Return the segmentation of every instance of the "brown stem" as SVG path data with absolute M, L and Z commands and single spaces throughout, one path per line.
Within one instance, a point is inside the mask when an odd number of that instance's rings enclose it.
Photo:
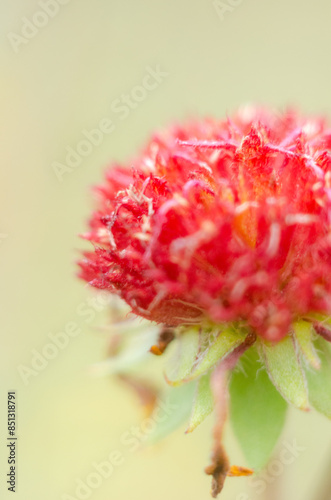
M 256 341 L 256 335 L 253 333 L 249 333 L 242 344 L 232 351 L 225 359 L 221 361 L 212 374 L 211 383 L 212 391 L 214 396 L 216 421 L 214 427 L 213 435 L 214 445 L 212 457 L 212 463 L 205 470 L 206 474 L 213 476 L 212 485 L 212 497 L 216 498 L 223 488 L 224 482 L 228 475 L 246 475 L 252 472 L 248 469 L 237 467 L 231 468 L 228 458 L 223 446 L 222 441 L 223 430 L 227 415 L 228 399 L 228 372 L 233 369 L 241 355 Z
M 323 472 L 324 472 L 323 480 L 320 482 L 321 486 L 320 490 L 317 495 L 314 495 L 314 500 L 330 500 L 331 490 L 331 476 L 330 472 L 331 468 L 331 462 L 330 462 L 328 467 L 325 468 Z
M 275 479 L 271 482 L 267 483 L 267 485 L 264 496 L 265 500 L 278 500 L 281 498 L 280 483 L 281 483 L 280 478 L 273 478 Z

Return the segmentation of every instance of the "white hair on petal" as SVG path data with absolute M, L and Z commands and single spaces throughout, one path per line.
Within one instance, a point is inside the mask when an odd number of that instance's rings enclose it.
M 270 257 L 274 257 L 277 253 L 279 248 L 281 235 L 281 228 L 279 223 L 275 222 L 271 224 L 270 229 L 270 236 L 268 245 L 267 249 L 267 253 Z
M 318 221 L 318 217 L 316 215 L 301 213 L 297 213 L 295 214 L 290 214 L 286 215 L 285 221 L 287 225 L 292 225 L 296 224 L 307 225 L 312 224 Z

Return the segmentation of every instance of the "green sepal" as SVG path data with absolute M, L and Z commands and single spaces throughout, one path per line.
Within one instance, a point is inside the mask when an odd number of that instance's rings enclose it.
M 91 366 L 91 371 L 93 375 L 98 376 L 112 375 L 113 374 L 122 373 L 133 369 L 141 363 L 146 361 L 151 355 L 149 351 L 150 347 L 157 342 L 159 331 L 159 327 L 155 326 L 146 328 L 146 324 L 144 329 L 134 328 L 132 333 L 124 332 L 121 336 L 117 354 Z
M 244 341 L 247 333 L 232 326 L 225 325 L 222 330 L 218 329 L 213 332 L 207 329 L 201 332 L 196 329 L 192 329 L 179 333 L 178 337 L 173 344 L 173 354 L 169 360 L 165 375 L 167 382 L 171 385 L 176 386 L 198 378 L 207 372 L 230 353 Z
M 286 412 L 288 405 L 272 383 L 265 369 L 261 364 L 256 348 L 252 346 L 241 359 L 239 367 L 232 374 L 230 382 L 230 418 L 234 432 L 240 444 L 249 467 L 257 471 L 263 468 L 268 461 L 280 435 L 285 422 Z
M 192 411 L 188 427 L 186 433 L 192 432 L 196 427 L 202 423 L 205 419 L 212 411 L 214 407 L 214 402 L 213 395 L 210 382 L 210 373 L 207 373 L 200 378 L 196 383 L 196 387 Z
M 245 340 L 246 334 L 232 326 L 227 326 L 222 330 L 217 332 L 216 336 L 205 348 L 201 350 L 193 371 L 187 379 L 192 380 L 197 378 L 208 371 L 229 354 Z M 207 331 L 204 335 L 208 338 L 209 335 Z M 205 342 L 203 338 L 201 342 Z
M 310 322 L 304 321 L 298 321 L 293 324 L 293 333 L 299 349 L 301 352 L 305 360 L 317 371 L 320 367 L 320 361 L 316 352 L 313 341 L 314 335 L 316 335 L 313 326 Z
M 330 343 L 321 338 L 316 343 L 316 344 L 321 362 L 321 366 L 319 370 L 306 370 L 306 375 L 308 383 L 309 395 L 309 400 L 312 406 L 318 411 L 331 419 L 331 350 Z
M 306 319 L 313 322 L 322 323 L 324 327 L 330 330 L 331 330 L 331 319 L 330 315 L 326 315 L 321 313 L 311 312 L 306 315 Z
M 301 364 L 301 360 L 296 351 L 293 337 L 289 334 L 282 340 L 275 344 L 265 341 L 260 341 L 261 352 L 270 378 L 277 389 L 287 402 L 302 410 L 308 410 L 309 408 L 307 383 L 303 369 Z
M 197 328 L 192 328 L 179 333 L 177 338 L 169 346 L 170 357 L 167 363 L 165 376 L 168 383 L 173 386 L 177 386 L 182 384 L 192 371 L 199 351 L 199 332 Z
M 152 432 L 147 436 L 146 441 L 147 444 L 154 444 L 165 438 L 183 424 L 183 423 L 188 421 L 192 409 L 192 405 L 194 397 L 194 392 L 196 387 L 196 383 L 189 383 L 179 387 L 168 387 L 160 397 L 160 401 L 154 411 L 155 416 L 159 413 L 158 410 L 159 407 L 162 418 L 154 418 L 156 425 Z

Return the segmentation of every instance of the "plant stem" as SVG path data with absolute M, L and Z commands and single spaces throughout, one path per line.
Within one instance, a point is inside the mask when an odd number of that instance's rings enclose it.
M 330 460 L 329 466 L 325 468 L 323 472 L 324 472 L 323 480 L 321 481 L 320 482 L 321 486 L 320 490 L 313 500 L 330 500 L 331 496 L 331 476 L 330 472 L 331 468 L 331 462 Z

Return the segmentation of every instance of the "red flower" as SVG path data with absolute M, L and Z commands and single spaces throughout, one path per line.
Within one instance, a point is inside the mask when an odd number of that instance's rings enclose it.
M 172 326 L 181 324 L 242 321 L 267 340 L 278 341 L 286 335 L 292 322 L 314 313 L 331 314 L 331 131 L 327 129 L 323 120 L 302 118 L 292 111 L 280 115 L 257 109 L 246 108 L 230 119 L 219 121 L 208 119 L 174 127 L 162 134 L 153 136 L 142 155 L 130 165 L 132 170 L 112 166 L 106 173 L 106 182 L 96 190 L 99 198 L 98 210 L 92 216 L 89 233 L 84 236 L 96 246 L 80 263 L 81 277 L 94 286 L 120 295 L 131 307 L 133 312 L 150 320 Z

